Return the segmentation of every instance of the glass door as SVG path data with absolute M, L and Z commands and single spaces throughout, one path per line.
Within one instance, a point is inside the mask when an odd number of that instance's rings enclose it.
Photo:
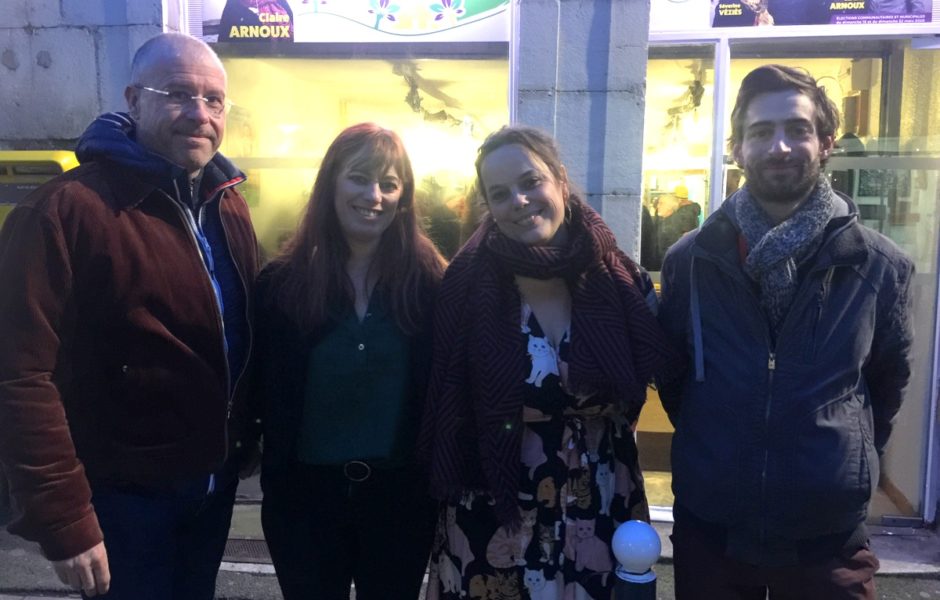
M 641 263 L 648 271 L 658 272 L 665 252 L 682 234 L 697 227 L 708 213 L 710 171 L 714 116 L 714 47 L 710 45 L 650 47 L 647 74 L 647 92 L 644 125 L 643 188 L 643 228 L 641 232 Z
M 657 282 L 663 256 L 668 248 L 686 232 L 697 228 L 709 212 L 711 199 L 709 195 L 714 125 L 715 71 L 714 44 L 673 46 L 650 46 L 649 53 L 644 131 L 643 194 L 640 261 Z M 654 518 L 668 518 L 672 504 L 670 450 L 673 429 L 655 391 L 650 390 L 637 427 L 639 454 Z

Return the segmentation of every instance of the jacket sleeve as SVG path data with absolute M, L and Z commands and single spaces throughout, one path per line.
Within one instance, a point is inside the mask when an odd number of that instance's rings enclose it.
M 673 426 L 678 425 L 679 407 L 688 377 L 687 334 L 689 327 L 689 304 L 688 273 L 689 263 L 684 253 L 675 248 L 667 254 L 662 266 L 660 276 L 660 303 L 658 317 L 661 326 L 675 349 L 681 353 L 683 368 L 659 375 L 656 379 L 657 388 L 661 402 Z
M 73 557 L 101 542 L 103 537 L 90 502 L 91 492 L 81 463 L 77 457 L 59 387 L 61 381 L 67 380 L 69 370 L 63 349 L 68 343 L 69 322 L 74 322 L 72 303 L 72 267 L 62 228 L 56 219 L 33 208 L 21 205 L 10 214 L 0 235 L 0 392 L 0 456 L 21 513 L 9 526 L 10 532 L 39 543 L 49 560 L 60 560 Z
M 296 443 L 300 430 L 304 400 L 307 366 L 310 349 L 331 329 L 330 320 L 308 332 L 302 328 L 278 306 L 277 296 L 284 267 L 279 263 L 269 263 L 262 271 L 256 283 L 254 308 L 255 312 L 254 375 L 249 404 L 252 414 L 259 420 L 257 433 L 261 434 L 262 458 L 262 487 L 265 487 L 266 473 L 273 473 L 296 461 Z
M 875 327 L 870 357 L 863 369 L 863 375 L 869 390 L 874 421 L 874 445 L 880 456 L 883 452 L 893 427 L 894 419 L 901 405 L 911 375 L 911 354 L 913 334 L 912 303 L 912 283 L 914 267 L 911 261 L 905 257 L 894 270 L 889 271 L 893 276 L 886 275 L 887 280 L 879 291 Z

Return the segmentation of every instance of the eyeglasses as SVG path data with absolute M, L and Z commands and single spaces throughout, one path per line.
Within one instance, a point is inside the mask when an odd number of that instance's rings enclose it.
M 220 117 L 232 106 L 231 102 L 220 96 L 212 95 L 207 97 L 196 95 L 192 95 L 182 91 L 170 91 L 157 89 L 145 86 L 134 86 L 140 89 L 145 90 L 163 96 L 167 105 L 176 109 L 182 109 L 194 101 L 202 101 L 210 115 L 214 117 Z

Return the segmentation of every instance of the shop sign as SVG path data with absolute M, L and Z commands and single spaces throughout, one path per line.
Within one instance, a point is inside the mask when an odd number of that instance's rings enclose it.
M 482 41 L 509 41 L 509 0 L 203 0 L 202 5 L 202 39 L 211 42 L 333 42 Z
M 932 0 L 651 0 L 650 32 L 681 31 L 700 32 L 715 27 L 746 27 L 759 26 L 863 24 L 867 25 L 928 23 L 932 22 Z

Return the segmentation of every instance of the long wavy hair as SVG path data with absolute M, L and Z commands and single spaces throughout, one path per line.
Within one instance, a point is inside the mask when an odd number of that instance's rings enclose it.
M 390 302 L 390 307 L 398 326 L 408 335 L 420 330 L 428 315 L 427 292 L 441 280 L 446 261 L 423 230 L 415 210 L 415 181 L 410 160 L 398 135 L 373 123 L 362 123 L 346 128 L 330 145 L 323 159 L 308 203 L 298 229 L 277 258 L 273 286 L 275 303 L 303 331 L 308 333 L 353 305 L 355 291 L 346 271 L 350 250 L 337 216 L 334 201 L 338 177 L 349 164 L 368 173 L 383 173 L 393 167 L 402 180 L 402 192 L 394 219 L 382 235 L 368 275 L 375 278 L 375 293 L 382 293 Z

